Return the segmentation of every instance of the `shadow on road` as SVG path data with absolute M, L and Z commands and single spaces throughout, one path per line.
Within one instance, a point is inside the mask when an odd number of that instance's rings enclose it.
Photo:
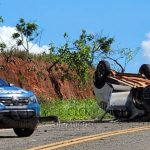
M 0 136 L 0 140 L 2 138 L 19 138 L 16 136 Z

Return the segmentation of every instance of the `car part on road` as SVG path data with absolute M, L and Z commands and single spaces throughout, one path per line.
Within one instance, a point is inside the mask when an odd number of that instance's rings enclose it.
M 128 120 L 134 119 L 138 117 L 148 119 L 150 119 L 150 65 L 146 64 L 144 64 L 140 67 L 139 72 L 138 74 L 128 73 L 121 73 L 114 71 L 116 70 L 111 70 L 109 63 L 103 60 L 99 62 L 99 63 L 94 74 L 94 78 L 93 82 L 94 86 L 94 92 L 96 96 L 97 100 L 98 103 L 101 108 L 110 113 L 118 119 L 130 119 Z
M 47 116 L 43 117 L 39 117 L 39 121 L 40 123 L 53 121 L 54 122 L 60 123 L 60 121 L 58 117 L 59 116 Z

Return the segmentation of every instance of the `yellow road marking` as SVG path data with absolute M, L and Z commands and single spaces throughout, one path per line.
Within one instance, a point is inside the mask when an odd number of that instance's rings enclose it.
M 142 126 L 144 127 L 129 128 L 130 129 L 119 130 L 107 132 L 102 133 L 93 135 L 85 136 L 72 139 L 68 140 L 64 140 L 64 141 L 57 142 L 50 144 L 45 145 L 36 147 L 29 149 L 27 150 L 43 150 L 41 149 L 48 150 L 52 150 L 68 146 L 81 143 L 90 141 L 95 140 L 102 139 L 108 137 L 119 135 L 130 133 L 141 131 L 147 130 L 150 129 L 150 126 Z

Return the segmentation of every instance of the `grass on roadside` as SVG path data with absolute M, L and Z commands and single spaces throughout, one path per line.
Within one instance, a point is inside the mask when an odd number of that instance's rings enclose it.
M 93 119 L 100 118 L 104 112 L 103 110 L 99 108 L 95 99 L 87 99 L 81 100 L 72 99 L 68 100 L 54 100 L 46 102 L 41 102 L 41 116 L 48 116 L 53 115 L 58 116 L 61 121 L 66 121 L 83 120 L 88 120 Z M 106 115 L 107 119 L 108 118 L 112 117 L 110 115 Z

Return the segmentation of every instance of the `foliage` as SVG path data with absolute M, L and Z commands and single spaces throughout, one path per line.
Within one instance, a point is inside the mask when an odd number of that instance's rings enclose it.
M 86 120 L 95 119 L 101 117 L 104 112 L 102 109 L 100 109 L 95 100 L 95 99 L 90 98 L 88 99 L 79 100 L 75 99 L 65 100 L 64 101 L 60 100 L 42 101 L 41 104 L 41 116 L 49 116 L 51 115 L 58 116 L 58 118 L 62 121 L 80 120 Z M 108 115 L 107 114 L 106 118 L 110 118 L 112 116 Z
M 86 30 L 82 30 L 81 34 L 76 40 L 70 41 L 69 37 L 67 33 L 64 33 L 64 37 L 65 43 L 62 45 L 58 47 L 55 45 L 51 43 L 50 46 L 49 50 L 49 54 L 44 53 L 36 55 L 29 53 L 29 52 L 32 47 L 30 43 L 31 42 L 36 42 L 37 38 L 39 35 L 38 26 L 36 23 L 32 22 L 26 22 L 22 17 L 16 25 L 16 33 L 13 33 L 12 38 L 17 41 L 16 42 L 17 46 L 21 46 L 23 47 L 25 51 L 20 51 L 16 48 L 15 50 L 13 47 L 9 50 L 5 51 L 6 47 L 6 43 L 0 43 L 0 49 L 1 53 L 5 56 L 8 62 L 12 55 L 17 56 L 22 59 L 26 59 L 26 57 L 31 60 L 33 58 L 50 62 L 54 62 L 53 63 L 48 69 L 49 73 L 51 71 L 53 67 L 57 64 L 67 64 L 67 69 L 64 70 L 64 72 L 67 76 L 70 72 L 75 71 L 77 75 L 77 79 L 78 79 L 83 82 L 81 83 L 85 83 L 88 81 L 89 77 L 89 68 L 94 66 L 95 60 L 106 59 L 113 61 L 116 65 L 120 67 L 119 71 L 124 72 L 127 65 L 136 55 L 137 51 L 127 48 L 120 49 L 116 51 L 111 48 L 112 45 L 114 41 L 114 39 L 109 37 L 103 36 L 96 34 L 87 33 Z M 4 21 L 2 17 L 0 15 L 0 22 Z M 121 59 L 121 64 L 120 62 Z M 123 66 L 122 64 L 123 61 Z
M 14 49 L 13 56 L 17 57 L 23 60 L 27 60 L 26 59 L 27 54 L 26 51 L 21 50 L 17 49 Z M 34 54 L 30 53 L 28 53 L 28 58 L 32 59 L 32 58 L 36 57 Z
M 19 86 L 23 88 L 25 83 L 27 82 L 25 77 L 20 71 L 18 75 L 19 79 Z
M 101 58 L 103 54 L 107 54 L 110 50 L 111 52 L 111 46 L 114 41 L 114 39 L 113 38 L 105 37 L 104 35 L 104 37 L 96 35 L 90 34 L 92 33 L 88 34 L 87 34 L 85 30 L 82 30 L 82 32 L 79 38 L 80 39 L 75 40 L 75 42 L 73 44 L 74 48 L 72 49 L 77 50 L 81 50 L 85 48 L 89 48 L 89 51 L 86 53 L 89 53 L 90 57 L 87 61 L 89 65 L 92 65 L 94 60 L 98 57 Z
M 17 32 L 15 33 L 13 33 L 12 38 L 17 40 L 16 42 L 18 46 L 23 46 L 23 48 L 27 51 L 25 52 L 29 53 L 29 51 L 31 47 L 30 48 L 29 44 L 32 40 L 32 43 L 39 35 L 38 30 L 37 32 L 38 28 L 38 25 L 36 23 L 32 22 L 26 22 L 22 17 L 19 21 L 19 22 L 16 26 L 16 28 Z
M 6 49 L 6 45 L 3 41 L 1 44 L 0 42 L 0 50 L 1 52 L 4 51 L 5 47 Z
M 3 55 L 6 62 L 8 63 L 10 60 L 13 54 L 13 47 L 12 47 L 8 50 L 6 43 L 2 42 L 0 42 L 0 51 L 2 55 Z M 4 21 L 3 17 L 1 15 L 0 17 L 0 23 L 3 23 Z
M 50 44 L 50 54 L 57 57 L 54 58 L 54 62 L 51 67 L 47 70 L 49 71 L 57 64 L 59 63 L 68 65 L 68 72 L 70 69 L 70 71 L 74 70 L 77 73 L 78 77 L 82 83 L 86 83 L 88 81 L 89 75 L 89 67 L 91 67 L 95 58 L 95 55 L 98 54 L 100 55 L 108 53 L 111 49 L 111 44 L 112 44 L 114 40 L 113 38 L 103 37 L 99 37 L 95 35 L 91 34 L 87 34 L 85 30 L 84 29 L 78 39 L 72 42 L 69 41 L 68 38 L 69 40 L 67 33 L 64 34 L 64 36 L 65 42 L 63 46 L 59 47 L 57 47 L 52 44 Z
M 9 50 L 5 49 L 7 48 L 6 44 L 2 42 L 1 44 L 0 42 L 0 51 L 2 55 L 3 55 L 5 60 L 7 63 L 10 62 L 10 61 L 12 57 L 14 52 L 14 48 L 13 47 Z
M 114 70 L 116 70 L 123 73 L 124 72 L 125 72 L 127 65 L 130 61 L 134 59 L 134 58 L 137 54 L 139 50 L 139 48 L 135 49 L 126 48 L 122 48 L 122 49 L 117 50 L 119 51 L 112 50 L 110 54 L 109 53 L 109 57 L 106 53 L 106 56 L 103 58 L 110 60 L 114 62 L 114 66 L 113 64 L 112 66 L 117 69 Z
M 4 21 L 3 17 L 1 15 L 0 17 L 0 22 L 3 23 Z

